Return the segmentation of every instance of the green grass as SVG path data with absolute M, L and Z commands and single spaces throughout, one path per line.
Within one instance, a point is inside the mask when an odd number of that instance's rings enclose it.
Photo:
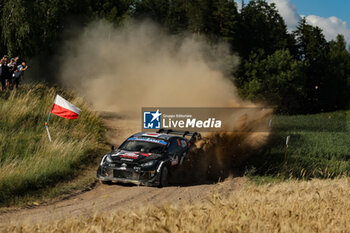
M 266 146 L 264 154 L 251 158 L 246 165 L 248 170 L 254 169 L 254 175 L 290 178 L 331 178 L 344 175 L 349 177 L 350 173 L 350 150 L 349 117 L 350 111 L 338 111 L 338 112 L 309 115 L 285 116 L 275 116 L 273 120 L 273 128 L 269 142 Z M 285 143 L 287 135 L 291 135 L 287 152 Z
M 57 88 L 49 88 L 44 85 L 25 85 L 20 90 L 0 93 L 0 206 L 8 205 L 16 199 L 36 193 L 40 190 L 55 186 L 58 182 L 70 180 L 80 172 L 82 166 L 86 166 L 95 160 L 96 156 L 104 146 L 104 134 L 105 130 L 99 118 L 89 108 L 81 98 L 74 97 L 71 93 Z M 82 110 L 80 117 L 76 120 L 70 120 L 61 118 L 53 115 L 50 120 L 49 125 L 53 140 L 50 144 L 45 130 L 44 125 L 56 94 L 60 94 Z

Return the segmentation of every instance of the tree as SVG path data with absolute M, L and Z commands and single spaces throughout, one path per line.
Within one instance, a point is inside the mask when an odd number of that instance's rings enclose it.
M 134 16 L 139 18 L 142 17 L 147 17 L 163 25 L 164 25 L 167 20 L 170 5 L 170 1 L 168 0 L 144 0 L 140 1 L 136 1 L 135 8 L 135 12 Z
M 188 20 L 187 13 L 189 5 L 187 0 L 176 0 L 174 1 L 170 1 L 169 4 L 169 8 L 168 15 L 166 21 L 166 25 L 169 30 L 170 33 L 176 34 L 184 31 L 187 30 L 188 26 Z
M 13 0 L 9 0 L 4 3 L 1 22 L 2 34 L 2 39 L 7 46 L 8 52 L 11 55 L 18 55 L 19 51 L 23 51 L 24 55 L 28 56 L 33 54 L 34 52 L 30 45 L 33 45 L 34 38 L 32 41 L 30 35 L 33 35 L 35 28 L 31 25 L 30 21 L 24 19 L 28 18 L 30 14 L 28 9 L 29 5 L 29 1 L 21 0 L 17 1 Z M 31 44 L 28 46 L 24 43 Z
M 239 16 L 236 3 L 231 0 L 217 0 L 213 1 L 212 8 L 207 21 L 207 28 L 209 28 L 205 31 L 214 36 L 216 42 L 219 38 L 228 42 L 232 45 L 234 44 L 238 26 Z
M 237 30 L 238 18 L 238 14 L 237 7 L 235 2 L 231 0 L 206 0 L 202 1 L 190 1 L 187 8 L 188 28 L 191 31 L 196 35 L 201 36 L 199 35 L 203 34 L 212 42 L 217 42 L 220 40 L 226 40 L 232 44 Z
M 87 2 L 87 16 L 89 17 L 88 21 L 93 20 L 100 19 L 104 19 L 108 21 L 117 25 L 118 25 L 128 18 L 134 13 L 132 9 L 135 3 L 135 1 L 131 0 L 106 0 L 100 1 L 90 0 L 88 1 Z
M 23 57 L 29 58 L 43 52 L 47 51 L 47 54 L 51 54 L 56 45 L 61 41 L 63 32 L 65 27 L 73 24 L 77 26 L 84 25 L 93 20 L 102 18 L 116 24 L 120 23 L 132 14 L 131 6 L 133 5 L 134 0 L 105 0 L 99 1 L 87 0 L 36 0 L 32 1 L 26 0 L 7 0 L 1 2 L 0 6 L 2 15 L 1 20 L 2 41 L 7 48 L 8 52 L 11 56 L 19 55 Z
M 302 62 L 296 60 L 290 53 L 288 49 L 284 49 L 282 50 L 278 50 L 271 55 L 269 55 L 265 58 L 262 50 L 260 50 L 256 53 L 252 53 L 248 60 L 245 61 L 243 65 L 245 71 L 244 76 L 244 82 L 239 83 L 240 89 L 240 94 L 244 97 L 250 100 L 264 102 L 270 105 L 275 105 L 281 113 L 295 113 L 301 111 L 300 107 L 304 98 L 304 79 L 302 71 Z
M 335 41 L 331 41 L 329 44 L 330 51 L 328 57 L 329 61 L 328 66 L 328 78 L 323 82 L 327 89 L 325 91 L 328 93 L 322 93 L 326 100 L 326 103 L 328 103 L 327 109 L 332 110 L 344 108 L 348 104 L 350 95 L 349 96 L 350 82 L 350 54 L 346 47 L 346 43 L 343 35 L 338 35 Z
M 310 113 L 327 110 L 331 104 L 327 95 L 331 94 L 327 88 L 327 79 L 329 79 L 329 74 L 328 70 L 329 62 L 328 56 L 329 52 L 329 45 L 324 36 L 321 29 L 307 24 L 305 18 L 302 19 L 294 33 L 296 39 L 298 51 L 298 57 L 303 63 L 306 80 L 306 95 L 307 97 L 305 107 Z
M 277 50 L 284 49 L 289 47 L 290 37 L 287 32 L 287 28 L 283 19 L 279 14 L 274 4 L 269 4 L 265 1 L 261 0 L 251 1 L 241 9 L 240 20 L 235 47 L 243 59 L 248 58 L 251 52 L 255 52 L 259 49 L 263 49 L 266 56 L 272 54 Z
M 5 1 L 1 19 L 2 36 L 2 40 L 7 47 L 9 55 L 14 56 L 19 55 L 22 57 L 29 58 L 50 47 L 59 37 L 62 31 L 65 20 L 72 6 L 70 1 L 56 0 L 48 0 L 50 1 L 38 0 L 33 1 L 25 0 L 9 0 Z

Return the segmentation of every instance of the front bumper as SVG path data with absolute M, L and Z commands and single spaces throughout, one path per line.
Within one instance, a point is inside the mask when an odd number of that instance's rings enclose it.
M 100 165 L 97 172 L 97 178 L 101 181 L 107 181 L 125 183 L 130 183 L 138 185 L 153 186 L 158 186 L 159 184 L 159 173 L 156 171 L 145 171 L 137 170 L 129 168 L 123 169 L 119 168 Z

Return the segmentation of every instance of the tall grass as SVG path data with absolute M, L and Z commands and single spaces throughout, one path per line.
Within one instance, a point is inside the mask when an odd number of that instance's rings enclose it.
M 75 170 L 83 163 L 86 163 L 96 150 L 101 147 L 104 129 L 100 120 L 88 107 L 81 98 L 75 97 L 70 93 L 61 89 L 55 88 L 49 88 L 44 85 L 25 85 L 20 90 L 0 93 L 0 205 L 6 204 L 14 197 L 24 195 L 33 190 L 37 190 L 54 184 L 76 174 Z M 51 116 L 49 125 L 53 140 L 50 144 L 44 126 L 44 125 L 56 94 L 62 95 L 75 105 L 83 110 L 78 120 L 73 120 L 64 119 L 56 116 Z
M 265 185 L 261 186 L 247 185 L 242 189 L 234 191 L 226 197 L 213 193 L 209 199 L 202 203 L 179 205 L 171 205 L 144 207 L 136 210 L 115 211 L 111 213 L 104 213 L 89 217 L 59 219 L 54 223 L 33 225 L 20 223 L 16 225 L 10 226 L 4 223 L 3 232 L 112 232 L 262 232 L 348 232 L 350 228 L 350 222 L 348 216 L 350 209 L 350 200 L 348 196 L 350 189 L 350 182 L 349 178 L 332 180 L 315 180 L 307 182 L 290 181 L 273 185 Z
M 273 131 L 270 138 L 270 143 L 266 145 L 266 149 L 264 153 L 250 159 L 247 164 L 248 169 L 254 168 L 257 175 L 269 175 L 300 178 L 330 178 L 343 175 L 350 176 L 350 150 L 349 115 L 350 111 L 339 111 L 339 112 L 292 116 L 276 116 L 273 121 Z M 288 149 L 286 149 L 286 138 L 289 134 L 290 138 Z

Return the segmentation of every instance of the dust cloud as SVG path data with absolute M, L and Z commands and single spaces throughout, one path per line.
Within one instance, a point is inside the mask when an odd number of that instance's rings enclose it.
M 224 44 L 210 46 L 204 41 L 194 40 L 191 35 L 171 36 L 154 23 L 147 22 L 131 22 L 117 29 L 105 22 L 96 22 L 87 27 L 76 40 L 67 42 L 64 49 L 66 52 L 61 71 L 60 80 L 68 87 L 72 87 L 91 102 L 97 110 L 110 111 L 132 115 L 141 111 L 141 107 L 151 107 L 155 106 L 166 107 L 215 107 L 240 106 L 241 104 L 236 95 L 236 90 L 229 79 L 225 76 L 238 62 L 238 57 L 230 55 L 228 47 Z
M 264 111 L 257 111 L 252 117 L 244 114 L 240 122 L 236 123 L 233 132 L 224 132 L 207 134 L 204 138 L 196 143 L 196 145 L 188 155 L 182 167 L 175 172 L 173 183 L 179 184 L 193 184 L 207 182 L 216 182 L 231 177 L 243 175 L 244 171 L 241 166 L 249 157 L 261 154 L 270 134 L 267 128 L 263 131 L 254 131 L 260 128 L 265 122 L 271 118 L 272 110 L 269 109 Z
M 117 137 L 110 136 L 113 143 L 120 143 L 127 136 L 140 130 L 141 123 L 140 119 L 142 107 L 255 107 L 252 103 L 244 102 L 238 98 L 237 91 L 232 82 L 231 72 L 239 63 L 239 58 L 231 54 L 228 46 L 224 43 L 210 45 L 203 39 L 193 38 L 192 34 L 170 35 L 159 26 L 149 21 L 131 21 L 120 27 L 116 28 L 105 22 L 100 21 L 91 24 L 84 29 L 77 38 L 66 43 L 63 51 L 65 55 L 61 67 L 60 80 L 63 85 L 73 89 L 90 102 L 97 111 L 108 112 L 113 112 L 119 115 L 118 119 L 106 121 L 109 127 L 115 129 Z M 195 169 L 207 174 L 212 166 L 220 178 L 223 173 L 229 172 L 232 164 L 236 161 L 245 158 L 258 150 L 266 141 L 268 133 L 218 133 L 206 135 L 203 141 L 198 145 L 195 154 L 206 154 L 206 159 L 200 160 L 201 167 Z M 235 129 L 249 127 L 272 114 L 267 112 L 241 113 L 243 118 L 235 125 Z M 204 174 L 197 172 L 198 177 Z M 191 157 L 197 160 L 198 156 Z

